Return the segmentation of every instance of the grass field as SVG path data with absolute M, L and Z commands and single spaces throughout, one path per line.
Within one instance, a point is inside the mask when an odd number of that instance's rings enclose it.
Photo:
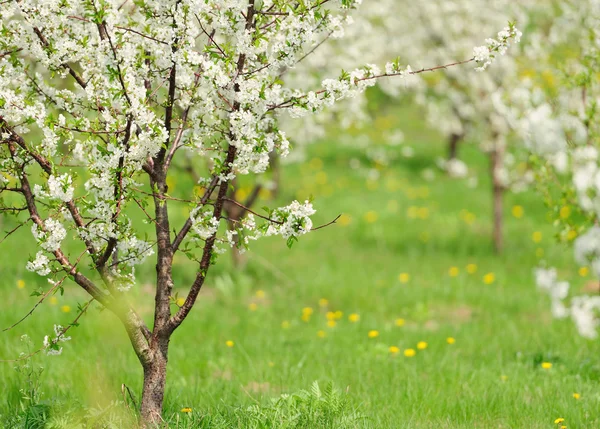
M 322 387 L 331 381 L 340 389 L 352 408 L 366 416 L 351 427 L 382 428 L 554 428 L 556 418 L 564 418 L 567 428 L 599 428 L 600 343 L 580 338 L 571 322 L 552 320 L 548 298 L 535 289 L 532 271 L 541 257 L 559 268 L 576 290 L 588 286 L 592 278 L 580 276 L 567 246 L 555 244 L 544 206 L 532 192 L 506 196 L 506 250 L 500 257 L 493 253 L 491 241 L 491 207 L 486 158 L 472 146 L 464 146 L 461 156 L 482 177 L 476 189 L 438 173 L 435 181 L 427 182 L 420 173 L 446 151 L 440 136 L 426 129 L 417 112 L 402 110 L 396 116 L 416 154 L 411 158 L 400 157 L 381 170 L 381 177 L 373 183 L 347 166 L 352 158 L 364 159 L 361 150 L 336 145 L 334 137 L 309 149 L 308 163 L 285 168 L 280 202 L 313 194 L 318 211 L 314 223 L 325 223 L 343 213 L 337 224 L 303 237 L 290 251 L 281 239 L 265 239 L 253 245 L 244 270 L 232 270 L 228 255 L 222 257 L 201 293 L 200 303 L 171 341 L 165 417 L 176 427 L 210 427 L 211 415 L 231 419 L 230 427 L 247 427 L 234 411 L 291 392 L 307 389 L 318 379 Z M 44 367 L 39 388 L 55 427 L 109 427 L 89 423 L 107 407 L 112 414 L 124 409 L 121 383 L 127 384 L 138 397 L 143 373 L 120 324 L 108 313 L 90 309 L 59 357 L 36 355 L 30 365 Z M 1 327 L 10 326 L 36 302 L 29 294 L 43 282 L 25 270 L 23 256 L 33 252 L 26 230 L 3 244 Z M 14 359 L 24 349 L 19 337 L 26 332 L 38 348 L 55 323 L 68 324 L 86 297 L 70 284 L 65 295 L 45 304 L 16 329 L 0 334 L 0 359 Z M 14 370 L 15 363 L 0 363 L 0 378 L 6 400 L 0 406 L 0 427 L 29 427 L 15 415 L 24 414 L 21 390 L 27 381 Z M 193 266 L 182 258 L 175 266 L 175 285 L 182 295 L 193 279 Z M 143 317 L 151 321 L 152 286 L 142 283 L 136 292 Z M 89 426 L 70 424 L 85 414 Z M 523 206 L 522 218 L 511 213 L 513 205 Z M 533 232 L 541 232 L 541 243 L 532 241 Z M 407 349 L 415 350 L 415 356 L 404 356 Z M 191 407 L 192 413 L 181 413 L 182 407 Z M 154 268 L 148 265 L 146 279 Z

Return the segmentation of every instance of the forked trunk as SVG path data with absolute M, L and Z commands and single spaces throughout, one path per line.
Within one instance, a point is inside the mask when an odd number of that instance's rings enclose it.
M 140 412 L 141 414 L 142 427 L 147 428 L 152 428 L 160 426 L 163 421 L 162 417 L 162 413 L 167 371 L 167 364 L 168 340 L 162 342 L 162 344 L 151 346 L 152 352 L 152 361 L 144 366 L 144 379 Z
M 504 184 L 501 175 L 504 162 L 503 163 L 504 150 L 503 145 L 496 142 L 494 142 L 494 147 L 490 154 L 490 171 L 492 183 L 493 199 L 493 234 L 494 248 L 497 253 L 501 252 L 503 248 L 503 204 Z

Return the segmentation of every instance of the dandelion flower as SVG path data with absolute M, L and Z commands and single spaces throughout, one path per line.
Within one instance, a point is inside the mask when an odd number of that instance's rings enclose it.
M 427 348 L 428 346 L 427 342 L 423 341 L 419 341 L 421 342 L 418 342 L 417 347 L 418 350 L 423 350 Z
M 176 303 L 177 306 L 182 307 L 185 302 L 185 298 L 179 297 L 181 298 L 177 298 Z
M 518 219 L 523 217 L 524 213 L 524 211 L 523 207 L 519 205 L 516 205 L 512 207 L 512 215 L 516 218 Z
M 334 320 L 328 320 L 327 324 L 328 326 L 328 327 L 332 328 L 336 326 L 337 322 Z
M 322 338 L 326 337 L 327 334 L 326 333 L 324 330 L 320 330 L 317 332 L 317 336 L 320 338 Z
M 566 420 L 563 418 L 558 418 L 556 419 L 555 419 L 554 423 L 557 424 L 563 423 Z
M 553 365 L 551 364 L 553 363 L 547 362 L 542 362 L 541 365 L 542 368 L 545 369 L 551 369 Z
M 226 344 L 226 346 L 230 348 L 233 347 L 234 347 L 234 342 L 231 340 L 227 340 L 225 344 Z
M 405 284 L 406 282 L 407 284 L 410 279 L 410 275 L 407 273 L 400 273 L 398 277 L 399 282 Z
M 477 270 L 477 265 L 473 263 L 466 265 L 466 269 L 467 273 L 472 274 L 474 274 Z
M 61 307 L 61 311 L 65 313 L 69 313 L 71 311 L 71 307 L 68 305 L 64 305 Z
M 561 219 L 566 219 L 570 216 L 571 212 L 571 208 L 568 206 L 563 206 L 560 210 L 559 215 Z
M 483 276 L 483 282 L 488 285 L 493 283 L 495 280 L 495 274 L 493 273 L 488 273 Z
M 455 343 L 456 339 L 452 337 L 448 337 L 446 340 L 447 343 L 451 345 Z
M 573 393 L 573 398 L 577 400 L 580 399 L 581 395 L 578 393 Z
M 542 237 L 543 237 L 541 232 L 537 231 L 532 234 L 532 239 L 535 243 L 539 243 L 542 241 Z
M 313 314 L 314 310 L 310 307 L 305 307 L 302 309 L 302 313 L 303 315 L 307 315 L 309 316 Z
M 52 296 L 49 301 L 50 304 L 52 305 L 56 305 L 58 303 L 58 299 L 54 296 Z
M 334 319 L 336 320 L 340 320 L 343 316 L 343 312 L 338 310 L 339 311 L 335 311 L 334 315 Z
M 346 214 L 342 214 L 338 220 L 338 223 L 343 226 L 347 226 L 352 222 L 352 218 L 348 215 Z
M 375 338 L 379 336 L 379 331 L 375 330 L 370 330 L 368 333 L 368 337 L 371 338 Z
M 404 352 L 404 356 L 409 357 L 414 357 L 416 355 L 416 351 L 413 349 L 405 349 Z
M 360 315 L 355 313 L 353 313 L 349 315 L 348 318 L 349 321 L 354 323 L 359 321 L 360 319 Z
M 589 273 L 589 268 L 587 267 L 580 267 L 578 271 L 579 275 L 582 277 L 586 277 Z
M 260 298 L 264 298 L 265 296 L 265 292 L 262 290 L 257 290 L 255 294 L 256 296 L 256 297 Z
M 500 377 L 503 382 L 506 382 L 508 380 L 508 376 L 504 375 L 500 375 L 502 376 Z
M 185 407 L 181 409 L 181 412 L 184 413 L 190 413 L 192 412 L 192 408 L 188 407 Z
M 301 320 L 305 322 L 309 322 L 311 317 L 310 314 L 304 314 L 301 316 Z
M 399 348 L 396 346 L 390 346 L 389 348 L 389 352 L 393 354 L 397 354 L 399 352 Z
M 578 235 L 577 231 L 576 231 L 572 229 L 567 233 L 566 239 L 567 238 L 568 241 L 571 241 L 575 239 Z
M 248 306 L 249 310 L 252 311 L 256 311 L 258 307 L 259 306 L 255 303 L 250 303 Z
M 23 289 L 25 287 L 25 283 L 24 280 L 21 279 L 17 281 L 17 286 L 19 289 Z
M 332 311 L 328 311 L 326 314 L 327 321 L 328 320 L 334 320 L 335 318 L 335 313 Z
M 454 266 L 449 269 L 448 273 L 450 277 L 455 277 L 459 275 L 459 268 Z
M 329 301 L 327 299 L 323 298 L 322 297 L 319 301 L 319 306 L 322 307 L 327 307 L 329 303 Z
M 364 218 L 368 223 L 372 223 L 376 222 L 378 218 L 378 214 L 374 211 L 369 211 L 365 214 Z
M 405 325 L 405 319 L 401 318 L 399 318 L 395 320 L 395 325 L 399 327 L 401 327 Z

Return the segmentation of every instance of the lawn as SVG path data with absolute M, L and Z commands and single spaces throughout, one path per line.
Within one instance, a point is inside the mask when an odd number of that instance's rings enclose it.
M 418 111 L 403 109 L 383 112 L 379 122 L 389 122 L 405 131 L 405 144 L 414 147 L 413 157 L 397 156 L 388 166 L 379 166 L 379 179 L 370 181 L 363 168 L 353 169 L 348 165 L 368 164 L 364 151 L 343 143 L 336 134 L 308 149 L 307 162 L 284 167 L 280 202 L 313 196 L 317 212 L 315 224 L 324 224 L 343 214 L 336 224 L 307 235 L 289 250 L 282 239 L 265 239 L 252 244 L 244 269 L 233 269 L 228 255 L 222 255 L 201 292 L 199 304 L 171 340 L 165 417 L 176 427 L 210 427 L 210 416 L 227 415 L 254 404 L 265 404 L 279 395 L 333 382 L 351 406 L 364 416 L 355 426 L 377 428 L 552 428 L 560 417 L 570 429 L 600 427 L 599 407 L 600 343 L 581 338 L 571 322 L 551 319 L 549 298 L 535 289 L 533 270 L 541 258 L 556 266 L 576 290 L 590 287 L 591 278 L 581 275 L 568 246 L 555 243 L 542 201 L 533 193 L 506 195 L 506 247 L 503 255 L 495 255 L 491 241 L 491 198 L 486 159 L 473 144 L 462 147 L 461 156 L 480 175 L 479 185 L 472 189 L 465 180 L 450 179 L 437 169 L 434 181 L 424 179 L 423 168 L 435 168 L 435 159 L 446 154 L 441 136 L 427 129 Z M 91 307 L 59 356 L 36 355 L 28 363 L 33 367 L 44 366 L 38 388 L 56 427 L 85 427 L 69 425 L 78 415 L 97 416 L 104 410 L 128 412 L 123 403 L 122 383 L 138 398 L 143 374 L 121 325 L 112 315 Z M 26 271 L 24 256 L 34 253 L 29 231 L 20 231 L 3 244 L 1 328 L 12 325 L 37 302 L 30 294 L 46 281 Z M 45 302 L 23 323 L 0 336 L 0 359 L 14 359 L 25 349 L 20 335 L 28 334 L 37 348 L 56 323 L 69 324 L 87 298 L 72 284 L 66 284 L 66 294 Z M 6 398 L 0 408 L 0 426 L 9 428 L 22 407 L 27 378 L 15 371 L 15 363 L 0 363 L 0 375 Z M 145 320 L 152 320 L 153 287 L 148 283 L 153 267 L 148 263 L 141 278 L 146 278 L 133 293 Z M 174 269 L 176 291 L 183 295 L 194 277 L 194 264 L 179 258 Z M 173 178 L 173 187 L 185 186 L 185 179 Z M 534 232 L 541 233 L 541 242 L 533 242 Z M 175 213 L 177 226 L 184 214 Z M 277 202 L 262 201 L 259 207 Z

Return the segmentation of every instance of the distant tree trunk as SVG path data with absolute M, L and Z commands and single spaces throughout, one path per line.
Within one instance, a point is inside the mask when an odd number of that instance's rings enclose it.
M 448 160 L 452 160 L 457 158 L 459 142 L 460 143 L 464 137 L 464 134 L 462 134 L 452 133 L 449 138 L 448 145 Z
M 281 166 L 280 159 L 279 155 L 274 152 L 270 152 L 270 165 L 272 172 L 272 178 L 273 186 L 271 190 L 273 198 L 275 198 L 279 195 L 281 183 Z
M 237 228 L 239 223 L 258 198 L 262 186 L 258 184 L 255 185 L 245 202 L 241 203 L 235 200 L 235 182 L 233 187 L 229 193 L 229 201 L 224 205 L 224 209 L 227 219 L 228 230 L 233 231 Z M 232 259 L 234 267 L 241 268 L 245 264 L 246 259 L 239 249 L 239 239 L 238 235 L 234 235 L 233 240 L 235 244 L 232 249 Z
M 501 177 L 501 173 L 504 167 L 504 145 L 499 142 L 497 138 L 494 138 L 493 148 L 489 155 L 490 157 L 490 171 L 493 195 L 493 239 L 495 251 L 499 254 L 502 250 L 504 245 L 503 234 L 503 196 L 505 188 Z

